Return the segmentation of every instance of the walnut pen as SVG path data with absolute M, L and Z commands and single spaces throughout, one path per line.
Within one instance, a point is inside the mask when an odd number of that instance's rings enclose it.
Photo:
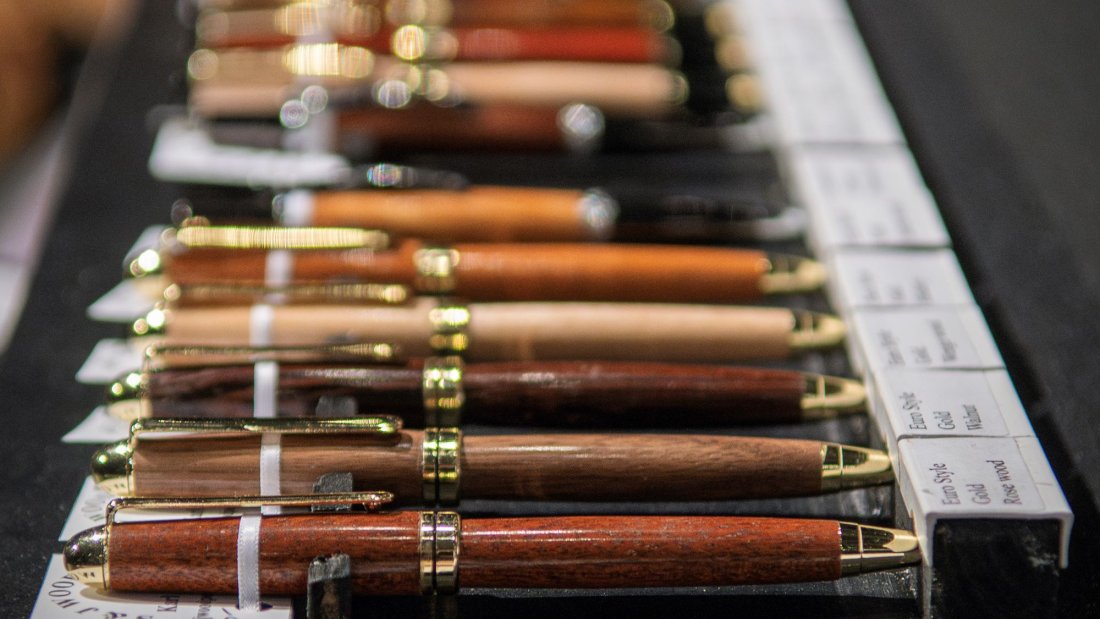
M 890 459 L 883 451 L 818 441 L 713 435 L 589 434 L 464 435 L 456 428 L 400 429 L 400 419 L 385 417 L 362 417 L 350 419 L 254 419 L 246 420 L 146 419 L 133 422 L 130 440 L 103 447 L 93 458 L 93 475 L 100 486 L 119 495 L 151 497 L 208 496 L 242 496 L 263 494 L 308 494 L 321 474 L 351 472 L 355 489 L 387 487 L 401 504 L 453 502 L 461 498 L 509 500 L 620 501 L 699 501 L 804 496 L 892 482 Z
M 915 535 L 902 530 L 830 520 L 712 516 L 569 516 L 510 518 L 463 518 L 452 512 L 408 512 L 373 514 L 354 513 L 266 516 L 259 521 L 257 574 L 246 577 L 264 595 L 301 595 L 306 587 L 306 569 L 313 557 L 340 553 L 349 555 L 355 568 L 351 587 L 359 595 L 408 595 L 455 592 L 459 586 L 505 588 L 594 588 L 711 586 L 819 581 L 916 564 L 921 558 Z M 85 530 L 70 539 L 64 551 L 65 566 L 74 578 L 92 587 L 119 591 L 229 593 L 238 592 L 239 517 L 121 524 L 109 516 L 107 525 Z
M 183 289 L 210 284 L 251 286 L 279 283 L 292 285 L 340 282 L 401 284 L 429 294 L 447 293 L 479 301 L 646 301 L 690 303 L 729 303 L 761 300 L 766 295 L 809 292 L 819 289 L 825 279 L 825 267 L 811 259 L 742 249 L 634 244 L 538 243 L 461 243 L 442 245 L 407 239 L 390 248 L 369 247 L 277 248 L 225 247 L 246 235 L 282 237 L 360 232 L 353 228 L 264 228 L 221 226 L 186 226 L 176 231 L 176 242 L 168 241 L 157 262 L 149 262 L 149 251 L 130 264 L 129 274 L 148 281 L 143 287 L 162 291 L 170 283 Z
M 475 303 L 466 305 L 420 297 L 412 303 L 394 306 L 353 304 L 156 309 L 134 323 L 135 344 L 248 346 L 257 344 L 281 346 L 365 342 L 389 342 L 411 357 L 424 357 L 443 352 L 460 352 L 469 361 L 528 360 L 607 360 L 721 362 L 750 359 L 779 359 L 806 352 L 834 348 L 842 343 L 847 329 L 836 316 L 783 308 L 674 304 L 614 303 Z
M 263 365 L 263 372 L 252 363 L 202 364 L 202 358 L 212 359 L 220 349 L 213 347 L 183 347 L 177 350 L 157 349 L 145 370 L 125 375 L 108 387 L 108 412 L 126 420 L 149 417 L 250 417 L 257 414 L 255 404 L 258 395 L 272 401 L 276 416 L 297 417 L 367 414 L 383 411 L 401 416 L 409 425 L 459 425 L 463 422 L 487 424 L 582 427 L 694 427 L 733 425 L 743 423 L 783 423 L 825 418 L 864 410 L 866 392 L 858 381 L 775 369 L 639 362 L 527 361 L 465 364 L 457 355 L 388 363 L 374 361 L 306 363 L 278 360 L 278 355 L 265 355 L 271 349 L 250 349 L 243 352 Z M 155 367 L 155 359 L 182 353 L 190 358 L 186 366 Z M 268 364 L 277 364 L 274 372 L 266 375 Z

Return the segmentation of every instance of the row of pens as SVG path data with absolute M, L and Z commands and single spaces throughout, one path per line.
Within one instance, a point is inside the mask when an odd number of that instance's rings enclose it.
M 99 449 L 91 465 L 96 483 L 116 495 L 106 525 L 80 533 L 64 549 L 67 569 L 90 587 L 123 591 L 237 593 L 243 608 L 265 595 L 303 595 L 313 558 L 340 554 L 350 561 L 350 590 L 365 595 L 442 594 L 464 587 L 541 589 L 675 587 L 818 581 L 914 564 L 921 555 L 911 532 L 856 522 L 780 517 L 649 515 L 461 517 L 461 500 L 491 500 L 507 513 L 538 511 L 530 501 L 632 503 L 803 497 L 893 483 L 889 454 L 864 446 L 760 435 L 759 427 L 819 423 L 865 412 L 867 393 L 855 379 L 785 369 L 843 344 L 846 325 L 831 314 L 802 309 L 825 285 L 825 267 L 800 253 L 801 213 L 778 200 L 769 158 L 731 156 L 726 131 L 760 107 L 734 17 L 726 5 L 616 0 L 313 2 L 206 0 L 197 16 L 197 50 L 188 58 L 192 111 L 216 139 L 291 142 L 296 132 L 323 130 L 330 149 L 349 157 L 395 156 L 397 163 L 350 163 L 339 182 L 321 188 L 187 187 L 158 246 L 127 257 L 126 276 L 158 306 L 133 324 L 131 336 L 145 351 L 145 365 L 108 387 L 108 412 L 132 422 L 130 439 Z M 121 508 L 260 507 L 260 515 L 148 522 L 114 517 Z M 754 436 L 730 436 L 728 428 L 756 424 Z M 350 512 L 309 509 L 336 504 L 354 505 Z

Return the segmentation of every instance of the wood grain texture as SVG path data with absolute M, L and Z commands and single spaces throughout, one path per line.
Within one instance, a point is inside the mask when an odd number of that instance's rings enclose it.
M 364 107 L 340 111 L 338 118 L 338 132 L 341 149 L 346 152 L 379 152 L 394 153 L 425 150 L 463 151 L 565 151 L 566 143 L 557 121 L 558 108 L 514 105 L 494 105 L 443 107 L 422 103 L 399 109 Z
M 325 473 L 347 471 L 352 472 L 356 490 L 388 490 L 406 503 L 419 502 L 421 494 L 421 432 L 404 432 L 395 440 L 384 441 L 364 435 L 330 435 L 320 436 L 288 435 L 282 436 L 280 478 L 282 494 L 309 494 L 318 478 Z M 133 456 L 135 496 L 236 496 L 260 494 L 259 478 L 260 436 L 244 436 L 140 440 Z
M 467 498 L 526 500 L 716 500 L 809 495 L 821 491 L 821 443 L 812 441 L 701 435 L 527 434 L 465 437 L 462 453 L 461 495 Z M 282 437 L 280 479 L 283 494 L 308 494 L 319 475 L 350 470 L 357 490 L 389 490 L 400 504 L 418 504 L 421 500 L 421 431 L 405 430 L 396 442 L 384 442 L 359 435 L 287 436 Z M 199 496 L 254 495 L 259 493 L 260 436 L 139 440 L 132 460 L 136 496 Z
M 260 528 L 260 592 L 269 595 L 302 595 L 306 588 L 308 564 L 315 556 L 344 553 L 351 557 L 353 591 L 360 595 L 415 595 L 419 593 L 418 556 L 418 513 L 412 512 L 391 514 L 353 515 L 300 515 L 264 518 Z M 112 589 L 120 591 L 152 591 L 208 593 L 235 593 L 237 586 L 236 548 L 239 518 L 220 518 L 149 523 L 128 523 L 112 527 L 109 539 L 110 575 Z
M 287 283 L 305 283 L 351 281 L 411 284 L 416 275 L 412 254 L 421 244 L 414 242 L 405 242 L 389 251 L 373 251 L 365 249 L 302 251 L 293 251 L 292 269 Z M 223 284 L 232 283 L 256 286 L 265 284 L 268 252 L 264 250 L 230 250 L 215 248 L 192 248 L 185 251 L 174 253 L 165 262 L 165 272 L 170 280 L 182 286 L 216 283 Z
M 314 193 L 313 226 L 353 226 L 383 229 L 396 235 L 420 237 L 443 242 L 468 241 L 582 241 L 592 238 L 592 232 L 583 220 L 579 205 L 584 192 L 576 190 L 543 188 L 476 186 L 461 190 L 421 190 L 327 191 Z
M 494 360 L 571 359 L 723 362 L 739 360 L 784 358 L 790 354 L 789 338 L 794 322 L 792 312 L 782 308 L 736 307 L 675 304 L 553 303 L 480 303 L 472 307 L 469 331 L 471 344 L 467 356 L 470 361 Z
M 801 412 L 802 374 L 793 371 L 697 365 L 565 361 L 561 362 L 512 362 L 467 364 L 462 374 L 466 398 L 464 420 L 473 423 L 511 425 L 601 427 L 673 427 L 723 425 L 766 421 L 771 423 L 798 420 Z M 280 416 L 297 417 L 315 416 L 328 403 L 344 399 L 354 402 L 356 410 L 364 414 L 385 412 L 402 416 L 407 426 L 416 427 L 424 422 L 421 371 L 421 360 L 405 365 L 279 365 L 277 409 Z M 148 374 L 147 389 L 154 417 L 249 417 L 253 415 L 254 365 L 164 369 Z
M 600 501 L 711 500 L 810 495 L 821 491 L 821 443 L 812 441 L 702 435 L 618 434 L 528 434 L 492 436 L 466 436 L 463 447 L 461 493 L 467 498 Z
M 459 586 L 517 588 L 604 588 L 727 585 L 826 580 L 839 578 L 839 535 L 836 521 L 729 517 L 595 516 L 462 520 Z M 308 562 L 317 555 L 345 553 L 351 556 L 353 592 L 360 595 L 413 595 L 418 593 L 418 512 L 389 514 L 299 515 L 265 517 L 260 528 L 260 591 L 268 595 L 300 595 L 305 588 Z M 236 592 L 236 562 L 237 518 L 115 524 L 109 538 L 111 588 L 120 591 L 156 591 L 230 594 Z
M 465 298 L 496 301 L 563 300 L 680 302 L 684 303 L 753 301 L 762 298 L 761 277 L 771 266 L 763 252 L 723 248 L 646 245 L 498 244 L 487 245 L 455 244 L 461 258 L 456 268 L 456 292 Z
M 506 425 L 641 427 L 681 427 L 723 425 L 764 421 L 773 422 L 794 421 L 800 417 L 804 379 L 800 373 L 790 371 L 665 363 L 545 362 L 468 363 L 464 372 L 466 399 L 465 419 L 477 423 L 497 423 Z
M 838 524 L 834 521 L 727 517 L 629 517 L 599 516 L 587 517 L 463 519 L 459 579 L 464 587 L 596 588 L 731 585 L 828 580 L 840 577 Z
M 791 352 L 789 338 L 795 320 L 789 309 L 777 308 L 674 304 L 564 303 L 479 303 L 470 305 L 469 348 L 465 357 L 470 361 L 561 359 L 725 362 L 741 360 L 786 358 Z M 270 344 L 289 345 L 366 341 L 395 343 L 409 356 L 429 356 L 432 329 L 428 315 L 435 302 L 430 299 L 419 299 L 409 306 L 377 307 L 346 305 L 276 306 Z M 186 308 L 172 310 L 162 342 L 169 345 L 198 344 L 248 345 L 251 319 L 248 307 Z

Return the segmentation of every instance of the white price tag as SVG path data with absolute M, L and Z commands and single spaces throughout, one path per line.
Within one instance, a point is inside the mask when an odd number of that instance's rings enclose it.
M 129 323 L 147 314 L 156 303 L 140 290 L 134 280 L 125 279 L 88 307 L 87 316 L 93 320 L 104 322 Z
M 788 171 L 793 192 L 809 212 L 814 225 L 811 230 L 819 247 L 824 251 L 840 246 L 945 247 L 951 243 L 932 197 L 922 180 L 910 153 L 903 147 L 806 147 L 787 152 Z
M 1013 392 L 1007 401 L 1000 400 L 989 382 L 991 377 L 1008 378 L 1004 371 L 929 371 L 896 369 L 883 371 L 875 375 L 875 382 L 887 414 L 889 427 L 895 440 L 919 436 L 971 436 L 1004 437 L 1010 432 L 1004 418 L 1012 416 L 1026 423 L 1026 416 L 1020 403 Z
M 839 290 L 838 303 L 846 307 L 876 307 L 974 304 L 974 300 L 953 252 L 946 250 L 917 251 L 882 249 L 854 249 L 844 248 L 832 255 L 831 280 Z
M 1003 367 L 1003 362 L 981 315 L 976 307 L 967 306 L 891 309 L 857 309 L 851 316 L 852 333 L 865 353 L 870 372 L 876 372 L 891 368 L 928 369 L 997 369 Z
M 76 374 L 76 380 L 82 384 L 104 385 L 112 382 L 125 373 L 142 368 L 143 354 L 137 347 L 126 340 L 114 339 L 103 339 L 98 342 L 87 359 Z
M 282 598 L 265 599 L 263 609 L 259 611 L 242 611 L 236 608 L 237 598 L 232 595 L 174 594 L 140 594 L 105 592 L 84 585 L 67 574 L 60 555 L 54 555 L 51 559 L 30 619 L 80 619 L 97 618 L 120 619 L 124 618 L 165 619 L 184 617 L 230 619 L 290 619 L 293 609 L 289 600 Z

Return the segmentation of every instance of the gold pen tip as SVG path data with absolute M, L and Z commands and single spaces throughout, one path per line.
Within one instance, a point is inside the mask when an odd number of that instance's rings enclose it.
M 865 412 L 867 403 L 867 392 L 863 384 L 858 380 L 815 374 L 806 374 L 804 391 L 802 399 L 802 420 L 830 419 L 836 416 Z
M 131 459 L 133 454 L 129 440 L 124 440 L 116 443 L 107 445 L 97 450 L 92 459 L 91 470 L 93 479 L 99 488 L 119 496 L 127 496 L 131 494 L 130 476 L 132 469 Z
M 133 371 L 123 375 L 109 385 L 106 390 L 106 408 L 108 413 L 117 418 L 129 421 L 150 416 L 146 402 L 147 390 L 143 371 Z
M 81 583 L 103 589 L 108 588 L 107 559 L 107 532 L 106 527 L 101 526 L 84 530 L 71 538 L 67 543 L 63 551 L 63 559 L 64 567 L 71 576 Z
M 831 443 L 827 443 L 822 448 L 822 490 L 829 491 L 864 487 L 892 482 L 894 478 L 891 462 L 888 454 L 882 450 Z
M 849 575 L 903 567 L 918 564 L 921 560 L 919 541 L 914 533 L 904 530 L 844 522 L 840 522 L 840 530 L 842 575 Z

